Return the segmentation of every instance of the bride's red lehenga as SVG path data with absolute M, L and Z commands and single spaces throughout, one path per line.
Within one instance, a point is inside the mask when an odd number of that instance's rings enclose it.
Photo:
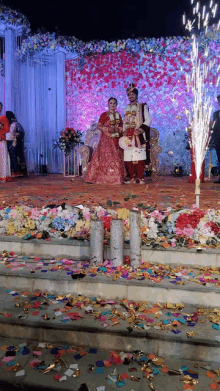
M 119 146 L 119 139 L 122 135 L 122 133 L 117 137 L 113 138 L 111 137 L 102 130 L 100 140 L 95 151 L 93 155 L 86 174 L 85 182 L 100 184 L 123 184 L 126 174 L 125 167 L 123 159 L 123 150 Z M 109 112 L 105 112 L 101 114 L 99 121 L 99 125 L 105 126 L 110 120 Z M 123 125 L 121 116 L 119 115 L 120 123 L 119 121 L 119 126 L 121 129 Z M 108 132 L 112 131 L 111 130 L 110 126 L 108 126 Z

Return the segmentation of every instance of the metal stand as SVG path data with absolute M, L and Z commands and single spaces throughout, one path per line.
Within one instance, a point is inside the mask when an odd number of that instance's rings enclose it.
M 195 188 L 196 202 L 196 204 L 199 208 L 199 204 L 200 188 L 200 179 L 196 179 L 195 184 L 196 185 Z
M 64 166 L 63 173 L 64 177 L 75 177 L 80 175 L 79 161 L 79 157 L 78 146 L 77 146 L 75 147 L 74 147 L 70 154 L 67 157 L 63 151 Z

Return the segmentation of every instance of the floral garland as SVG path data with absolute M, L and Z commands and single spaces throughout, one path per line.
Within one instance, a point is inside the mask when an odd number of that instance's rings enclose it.
M 162 37 L 157 39 L 155 38 L 140 38 L 114 41 L 110 42 L 101 40 L 101 41 L 96 40 L 86 43 L 74 37 L 60 36 L 57 37 L 55 33 L 50 34 L 49 32 L 47 33 L 39 33 L 29 37 L 27 39 L 23 40 L 20 49 L 17 49 L 17 55 L 20 60 L 24 61 L 29 53 L 32 55 L 37 52 L 40 52 L 46 48 L 50 48 L 56 50 L 63 48 L 68 52 L 76 53 L 78 56 L 82 57 L 97 54 L 99 55 L 109 53 L 116 53 L 122 51 L 127 51 L 134 54 L 137 53 L 142 53 L 142 56 L 149 53 L 162 56 L 162 57 L 167 56 L 168 52 L 172 51 L 173 54 L 177 54 L 181 51 L 188 55 L 191 47 L 190 38 L 186 37 Z M 215 27 L 210 27 L 208 33 L 201 32 L 199 35 L 199 49 L 204 49 L 207 44 L 210 48 L 210 50 L 214 51 L 216 46 L 220 44 L 220 32 L 215 30 Z
M 73 149 L 75 145 L 79 144 L 83 144 L 81 141 L 82 133 L 79 131 L 78 130 L 76 131 L 72 128 L 68 128 L 68 127 L 64 129 L 66 130 L 61 131 L 60 137 L 55 141 L 54 148 L 58 148 L 57 147 L 62 150 L 63 150 L 66 156 L 70 154 L 71 150 Z
M 10 9 L 10 8 L 0 4 L 0 20 L 4 23 L 11 24 L 23 27 L 23 32 L 25 32 L 27 34 L 31 31 L 30 26 L 30 24 L 27 18 L 27 17 L 20 13 L 15 10 Z
M 52 208 L 48 206 L 41 209 L 24 206 L 9 207 L 0 209 L 0 234 L 15 235 L 25 239 L 38 238 L 43 238 L 49 240 L 52 238 L 89 239 L 90 235 L 90 226 L 91 220 L 100 219 L 104 221 L 105 235 L 105 239 L 108 243 L 110 236 L 110 229 L 111 219 L 122 219 L 124 223 L 125 242 L 129 242 L 130 238 L 130 230 L 129 219 L 130 211 L 125 208 L 106 209 L 101 206 L 97 206 L 90 208 L 85 206 L 79 207 L 72 207 L 68 205 L 61 206 Z M 174 210 L 168 207 L 165 211 L 161 211 L 154 208 L 141 209 L 141 230 L 142 244 L 150 245 L 154 248 L 159 247 L 165 248 L 172 247 L 191 247 L 195 246 L 220 247 L 220 211 L 211 210 L 203 211 L 194 206 L 190 209 Z
M 18 48 L 16 54 L 18 59 L 22 61 L 26 60 L 27 55 L 33 56 L 34 54 L 39 53 L 45 49 L 59 50 L 61 48 L 65 49 L 66 51 L 71 52 L 83 53 L 83 42 L 73 37 L 58 36 L 57 38 L 55 33 L 49 34 L 51 33 L 41 33 L 39 32 L 32 36 L 29 36 L 27 39 L 23 40 L 20 48 Z

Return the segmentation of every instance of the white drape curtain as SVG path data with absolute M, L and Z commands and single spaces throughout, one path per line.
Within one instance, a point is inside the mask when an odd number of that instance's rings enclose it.
M 25 131 L 25 147 L 28 171 L 31 172 L 39 173 L 42 165 L 46 165 L 49 173 L 62 173 L 63 167 L 63 157 L 61 151 L 53 148 L 54 141 L 58 138 L 61 129 L 57 129 L 57 78 L 56 55 L 50 56 L 41 55 L 35 60 L 28 58 L 23 64 L 15 59 L 15 83 L 13 91 L 13 97 L 16 117 L 23 127 Z
M 0 73 L 0 103 L 1 101 L 4 105 L 4 79 L 1 75 Z M 4 111 L 4 107 L 2 113 L 2 115 Z

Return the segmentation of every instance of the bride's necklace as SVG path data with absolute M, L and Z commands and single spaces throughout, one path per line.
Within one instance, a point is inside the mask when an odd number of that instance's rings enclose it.
M 111 121 L 114 121 L 119 120 L 119 113 L 118 112 L 114 112 L 114 113 L 109 112 L 109 116 Z

